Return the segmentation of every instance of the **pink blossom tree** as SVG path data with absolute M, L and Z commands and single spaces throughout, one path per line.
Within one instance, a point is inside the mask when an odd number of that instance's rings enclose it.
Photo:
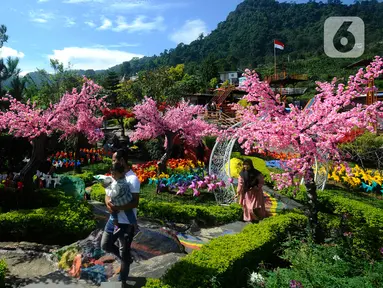
M 88 139 L 90 143 L 94 143 L 103 138 L 103 133 L 100 128 L 103 120 L 101 109 L 106 108 L 106 103 L 103 98 L 98 98 L 97 95 L 102 88 L 90 80 L 84 78 L 84 83 L 80 92 L 75 89 L 70 93 L 67 92 L 58 103 L 51 105 L 45 110 L 37 107 L 35 103 L 31 104 L 29 100 L 25 105 L 10 96 L 1 100 L 8 101 L 10 105 L 6 111 L 0 111 L 0 130 L 6 130 L 15 137 L 21 137 L 30 140 L 33 148 L 31 159 L 21 171 L 20 176 L 24 181 L 25 188 L 31 188 L 33 176 L 41 163 L 46 159 L 46 149 L 49 137 L 54 133 L 61 133 L 60 139 L 65 139 L 71 136 L 82 133 Z
M 188 102 L 180 102 L 179 105 L 166 107 L 164 111 L 159 110 L 156 101 L 151 98 L 145 97 L 144 102 L 135 106 L 133 112 L 138 122 L 136 129 L 129 138 L 133 141 L 154 139 L 160 136 L 164 136 L 167 144 L 165 153 L 159 162 L 159 172 L 166 172 L 166 164 L 172 152 L 175 136 L 180 135 L 186 143 L 194 147 L 198 146 L 203 136 L 211 134 L 216 130 L 214 126 L 197 117 L 203 112 L 203 106 L 190 106 Z
M 317 196 L 312 167 L 316 161 L 333 161 L 338 164 L 342 159 L 337 144 L 356 127 L 373 131 L 378 118 L 383 115 L 383 102 L 377 102 L 369 106 L 355 104 L 352 100 L 361 95 L 377 89 L 373 87 L 368 87 L 369 80 L 379 77 L 383 72 L 383 63 L 382 58 L 376 56 L 374 61 L 365 69 L 360 69 L 355 76 L 350 76 L 346 85 L 342 84 L 336 84 L 336 79 L 330 83 L 323 83 L 317 82 L 317 89 L 318 93 L 315 97 L 315 102 L 309 109 L 301 110 L 291 104 L 289 106 L 291 112 L 286 112 L 284 104 L 281 100 L 279 94 L 275 95 L 266 82 L 260 81 L 256 73 L 246 70 L 247 79 L 243 85 L 248 94 L 243 97 L 249 102 L 258 103 L 245 108 L 236 104 L 235 108 L 239 114 L 243 123 L 242 127 L 235 130 L 229 130 L 223 136 L 235 137 L 248 154 L 252 149 L 267 150 L 283 150 L 290 149 L 300 157 L 282 162 L 285 173 L 272 175 L 278 189 L 299 185 L 299 180 L 304 177 L 309 199 L 310 221 L 312 229 L 316 229 L 317 219 L 317 213 L 316 202 Z

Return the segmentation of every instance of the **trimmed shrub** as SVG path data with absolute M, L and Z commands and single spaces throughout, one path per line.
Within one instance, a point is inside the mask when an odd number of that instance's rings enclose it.
M 182 223 L 189 223 L 192 219 L 204 225 L 218 225 L 241 220 L 242 214 L 242 207 L 238 204 L 233 204 L 229 206 L 217 206 L 190 205 L 174 202 L 170 203 L 166 202 L 162 202 L 152 201 L 140 198 L 140 202 L 138 212 L 140 216 L 144 216 L 150 218 L 160 219 Z
M 104 174 L 110 171 L 110 169 L 112 165 L 112 159 L 110 158 L 105 158 L 104 157 L 103 162 L 97 163 L 82 167 L 82 170 L 85 172 L 89 172 L 94 174 L 92 175 Z
M 105 201 L 105 188 L 101 185 L 103 184 L 98 183 L 96 184 L 94 184 L 91 188 L 90 196 L 92 200 L 97 201 L 104 203 Z
M 180 202 L 166 202 L 140 196 L 140 200 L 138 212 L 139 216 L 143 216 L 149 218 L 153 218 L 182 223 L 189 223 L 192 219 L 203 225 L 218 225 L 241 220 L 242 214 L 242 207 L 238 204 L 233 204 L 229 206 L 207 205 L 199 205 L 187 204 Z M 101 184 L 96 184 L 92 186 L 91 193 L 91 199 L 104 203 L 105 191 Z
M 164 287 L 181 287 L 185 288 L 190 287 L 213 287 L 213 282 L 219 284 L 219 287 L 245 287 L 247 282 L 249 270 L 243 267 L 255 270 L 261 261 L 266 260 L 270 263 L 278 258 L 275 252 L 276 246 L 286 239 L 289 233 L 302 230 L 306 226 L 307 218 L 301 214 L 291 213 L 286 214 L 266 219 L 258 224 L 251 224 L 245 227 L 243 231 L 235 235 L 229 235 L 217 238 L 205 245 L 199 251 L 195 251 L 184 258 L 169 269 L 162 279 L 162 284 L 157 280 L 148 282 L 145 287 L 147 288 Z
M 46 207 L 35 209 L 11 211 L 11 212 L 0 214 L 0 241 L 16 241 L 14 242 L 26 241 L 47 244 L 54 244 L 63 245 L 74 242 L 87 236 L 96 228 L 96 224 L 91 206 L 86 202 L 80 202 L 69 196 L 65 196 L 63 192 L 53 191 L 52 193 L 59 203 L 56 207 Z
M 4 286 L 4 282 L 7 270 L 7 264 L 4 259 L 0 259 L 0 287 L 3 287 Z

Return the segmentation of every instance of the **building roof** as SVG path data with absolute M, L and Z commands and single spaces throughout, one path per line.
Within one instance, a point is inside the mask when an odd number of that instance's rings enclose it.
M 344 67 L 347 68 L 362 67 L 366 67 L 368 65 L 372 62 L 372 59 L 363 59 L 353 63 L 346 66 Z

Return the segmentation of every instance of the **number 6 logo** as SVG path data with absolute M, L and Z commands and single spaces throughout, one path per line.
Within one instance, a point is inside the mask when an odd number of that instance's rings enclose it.
M 324 26 L 324 51 L 327 56 L 334 58 L 357 58 L 363 55 L 364 51 L 365 34 L 365 29 L 363 20 L 358 17 L 330 17 L 326 19 Z

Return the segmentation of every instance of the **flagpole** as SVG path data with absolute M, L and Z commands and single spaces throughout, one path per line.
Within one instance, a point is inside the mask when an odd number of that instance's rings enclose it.
M 273 43 L 274 49 L 274 66 L 275 78 L 277 74 L 276 57 L 276 53 L 275 44 L 275 39 Z

